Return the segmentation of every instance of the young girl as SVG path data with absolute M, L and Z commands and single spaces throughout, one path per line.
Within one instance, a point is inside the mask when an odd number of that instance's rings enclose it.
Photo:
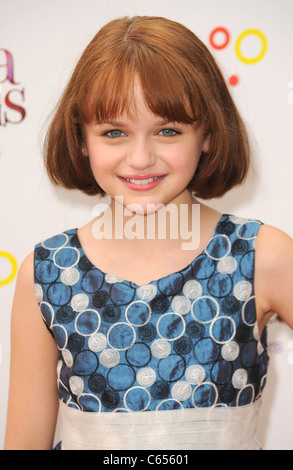
M 70 189 L 79 189 L 90 195 L 108 195 L 110 203 L 103 213 L 83 227 L 67 230 L 38 244 L 20 267 L 12 315 L 11 381 L 5 449 L 52 449 L 58 409 L 63 422 L 60 449 L 258 449 L 256 426 L 267 370 L 266 324 L 275 311 L 285 323 L 293 327 L 293 240 L 281 231 L 257 221 L 220 213 L 195 200 L 219 197 L 245 180 L 249 166 L 249 147 L 245 129 L 218 68 L 208 50 L 194 34 L 178 23 L 157 17 L 135 17 L 114 20 L 101 29 L 85 50 L 67 86 L 50 127 L 45 146 L 46 166 L 52 182 Z M 182 222 L 191 233 L 199 231 L 199 243 L 183 248 Z M 130 227 L 139 231 L 140 236 L 131 236 Z

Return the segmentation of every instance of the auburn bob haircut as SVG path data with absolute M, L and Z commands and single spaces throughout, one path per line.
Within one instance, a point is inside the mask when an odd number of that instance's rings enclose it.
M 70 189 L 78 189 L 90 195 L 105 194 L 94 179 L 89 163 L 89 159 L 82 155 L 84 123 L 111 121 L 123 112 L 131 113 L 133 110 L 135 78 L 139 77 L 146 102 L 152 112 L 161 117 L 170 121 L 190 123 L 195 122 L 205 127 L 205 137 L 209 136 L 209 152 L 202 154 L 198 167 L 188 187 L 197 197 L 204 199 L 219 197 L 244 180 L 248 171 L 250 155 L 246 130 L 228 90 L 224 79 L 213 57 L 205 45 L 189 30 L 179 23 L 159 17 L 139 17 L 115 19 L 101 29 L 86 48 L 75 68 L 57 108 L 45 140 L 45 164 L 52 183 Z

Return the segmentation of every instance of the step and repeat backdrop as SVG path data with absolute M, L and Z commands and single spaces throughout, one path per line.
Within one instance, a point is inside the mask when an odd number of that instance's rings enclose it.
M 293 2 L 289 0 L 189 0 L 175 1 L 99 0 L 50 0 L 11 0 L 0 4 L 0 306 L 0 449 L 4 441 L 9 380 L 10 344 L 10 317 L 16 278 L 20 264 L 36 243 L 60 231 L 84 224 L 94 216 L 98 198 L 85 196 L 78 192 L 53 188 L 49 182 L 42 163 L 42 144 L 48 120 L 74 66 L 84 48 L 100 27 L 118 16 L 149 15 L 162 16 L 181 22 L 195 32 L 209 48 L 222 68 L 229 88 L 248 127 L 253 150 L 254 167 L 245 185 L 232 191 L 220 200 L 210 200 L 210 205 L 222 211 L 245 217 L 257 218 L 268 224 L 276 226 L 293 236 L 292 184 L 293 164 Z M 271 359 L 258 432 L 263 450 L 293 450 L 293 332 L 285 325 L 273 319 L 269 326 L 269 347 Z

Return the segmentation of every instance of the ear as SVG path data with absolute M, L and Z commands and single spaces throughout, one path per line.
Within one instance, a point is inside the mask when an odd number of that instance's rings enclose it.
M 82 154 L 84 157 L 88 157 L 88 153 L 87 149 L 85 145 L 83 145 L 82 148 Z
M 202 152 L 207 153 L 209 152 L 210 144 L 210 133 L 205 139 L 203 142 L 202 148 Z

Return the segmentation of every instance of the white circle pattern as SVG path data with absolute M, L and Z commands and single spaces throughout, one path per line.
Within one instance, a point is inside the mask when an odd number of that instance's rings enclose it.
M 173 311 L 181 315 L 185 315 L 186 314 L 190 311 L 191 305 L 189 299 L 184 296 L 180 296 L 178 295 L 174 297 L 171 304 Z
M 184 381 L 180 381 L 173 385 L 172 390 L 172 396 L 175 400 L 182 401 L 189 399 L 192 393 L 192 389 L 191 385 L 187 382 Z
M 221 352 L 222 354 L 223 359 L 230 362 L 231 361 L 235 361 L 239 355 L 240 349 L 239 344 L 233 341 L 229 341 L 224 344 L 224 345 Z
M 113 349 L 105 349 L 101 352 L 100 357 L 100 362 L 103 366 L 107 368 L 111 368 L 116 366 L 118 365 L 120 361 L 120 357 L 119 352 Z
M 36 299 L 38 303 L 41 303 L 43 299 L 43 290 L 41 286 L 42 285 L 40 285 L 36 283 L 34 287 L 35 289 L 35 293 Z
M 252 286 L 250 282 L 246 281 L 239 281 L 234 287 L 234 295 L 236 298 L 237 299 L 241 301 L 245 301 L 248 300 L 251 295 L 252 290 Z
M 153 342 L 151 346 L 151 351 L 153 356 L 161 359 L 169 356 L 171 352 L 171 346 L 169 342 L 163 339 L 158 339 Z
M 73 268 L 66 268 L 68 269 L 64 269 L 61 274 L 60 279 L 63 284 L 71 286 L 75 284 L 79 281 L 80 275 L 77 269 Z
M 226 256 L 219 261 L 217 267 L 219 273 L 224 274 L 230 274 L 234 272 L 237 268 L 237 261 L 234 257 L 230 256 Z
M 186 298 L 193 299 L 197 299 L 195 298 L 201 297 L 202 293 L 202 288 L 201 284 L 197 281 L 193 280 L 190 280 L 185 283 L 183 287 L 183 294 L 184 294 Z
M 142 369 L 141 369 L 137 372 L 136 379 L 139 385 L 143 386 L 144 387 L 150 387 L 155 382 L 156 378 L 156 371 L 153 369 L 149 367 L 147 367 Z
M 107 339 L 105 335 L 101 333 L 95 333 L 91 335 L 88 341 L 88 345 L 90 350 L 95 352 L 99 352 L 104 350 L 107 346 Z
M 89 297 L 85 294 L 77 294 L 72 298 L 71 303 L 71 305 L 74 311 L 78 312 L 82 312 L 83 311 L 88 307 L 89 303 Z
M 157 290 L 156 286 L 152 285 L 144 285 L 146 286 L 142 286 L 138 287 L 137 292 L 138 297 L 145 301 L 150 301 L 156 296 Z
M 197 385 L 203 382 L 205 378 L 206 372 L 205 374 L 205 370 L 202 366 L 198 365 L 191 365 L 193 366 L 189 366 L 186 370 L 185 375 L 187 382 L 188 382 L 194 385 Z

